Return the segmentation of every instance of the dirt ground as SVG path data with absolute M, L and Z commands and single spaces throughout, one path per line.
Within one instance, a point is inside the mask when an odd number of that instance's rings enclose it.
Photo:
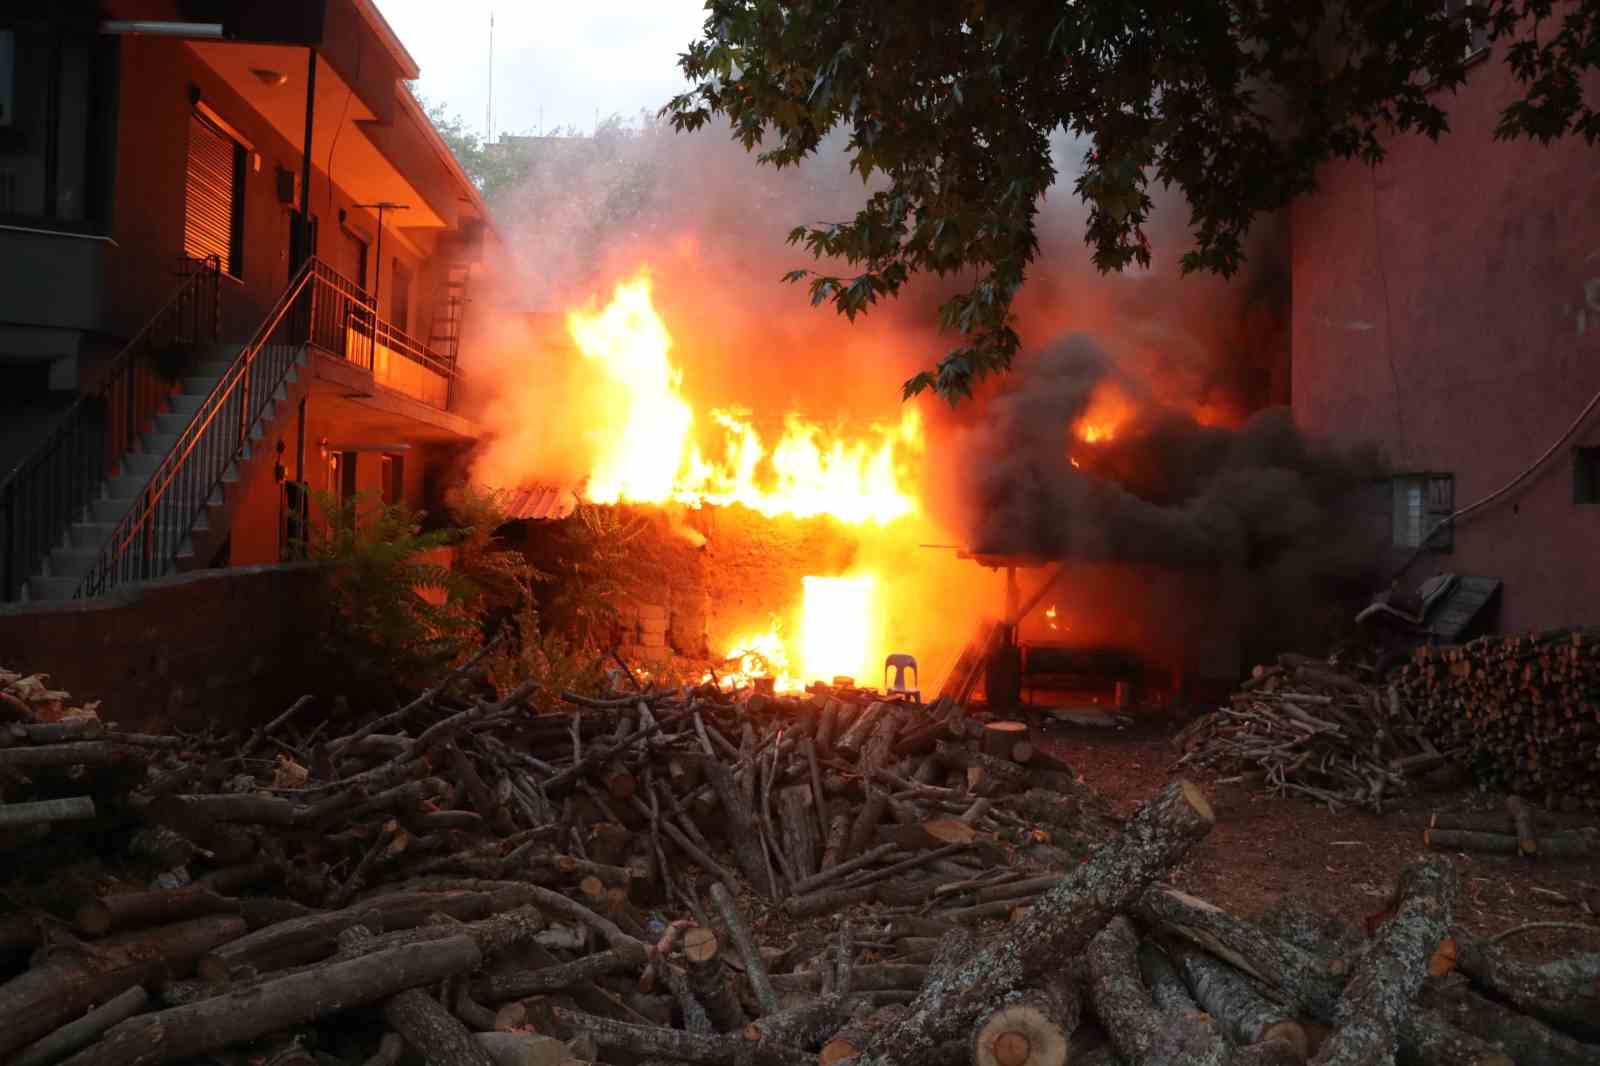
M 1053 724 L 1035 728 L 1035 739 L 1066 759 L 1090 786 L 1105 794 L 1124 815 L 1181 773 L 1204 787 L 1217 812 L 1217 825 L 1172 878 L 1177 886 L 1242 915 L 1256 916 L 1282 894 L 1300 894 L 1320 908 L 1356 924 L 1383 910 L 1402 867 L 1422 851 L 1422 821 L 1429 812 L 1498 808 L 1504 796 L 1465 791 L 1412 798 L 1383 816 L 1346 808 L 1337 814 L 1306 800 L 1270 797 L 1239 784 L 1218 784 L 1216 774 L 1173 769 L 1178 754 L 1169 741 L 1183 723 L 1168 714 L 1149 714 L 1122 729 Z M 1534 929 L 1516 934 L 1506 945 L 1516 953 L 1544 957 L 1565 951 L 1600 951 L 1600 859 L 1530 862 L 1507 856 L 1453 853 L 1464 886 L 1456 917 L 1468 929 L 1491 936 L 1530 922 L 1570 923 L 1586 928 Z

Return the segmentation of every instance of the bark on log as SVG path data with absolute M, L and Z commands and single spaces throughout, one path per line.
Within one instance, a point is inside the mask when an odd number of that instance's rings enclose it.
M 100 1041 L 68 1061 L 67 1066 L 153 1066 L 199 1055 L 228 1044 L 255 1039 L 279 1029 L 308 1022 L 323 1015 L 385 999 L 397 993 L 475 969 L 482 961 L 478 947 L 468 936 L 388 950 L 272 981 L 244 993 L 214 997 L 196 1003 L 129 1019 L 112 1028 Z
M 783 836 L 784 849 L 796 879 L 801 880 L 817 874 L 820 848 L 817 817 L 811 784 L 798 784 L 778 790 L 777 805 Z
M 1291 1014 L 1262 996 L 1242 974 L 1215 957 L 1190 945 L 1174 944 L 1170 953 L 1199 1007 L 1222 1022 L 1234 1040 L 1242 1044 L 1252 1044 L 1269 1039 L 1286 1040 L 1294 1046 L 1302 1060 L 1310 1055 L 1310 1041 L 1307 1032 Z
M 1400 1028 L 1425 977 L 1432 954 L 1447 932 L 1459 884 L 1455 871 L 1447 861 L 1430 856 L 1413 863 L 1401 873 L 1394 915 L 1382 926 L 1355 967 L 1335 1012 L 1338 1026 L 1313 1059 L 1314 1066 L 1365 1066 L 1389 1061 L 1399 1044 Z
M 1025 742 L 1028 735 L 1028 726 L 1023 722 L 1007 720 L 986 723 L 983 727 L 980 742 L 980 749 L 984 754 L 995 758 L 1007 760 L 1011 759 L 1013 746 L 1020 742 Z
M 774 887 L 768 877 L 766 865 L 754 816 L 730 770 L 717 760 L 708 758 L 702 761 L 703 772 L 712 785 L 727 820 L 726 833 L 738 864 L 752 888 L 758 893 L 770 898 L 774 895 Z
M 1529 1016 L 1490 1000 L 1473 991 L 1460 974 L 1449 978 L 1428 980 L 1418 998 L 1419 1005 L 1434 1010 L 1451 1025 L 1478 1038 L 1498 1045 L 1518 1063 L 1536 1063 L 1542 1066 L 1600 1066 L 1600 1046 L 1582 1043 Z
M 851 966 L 849 989 L 854 992 L 920 988 L 929 975 L 931 967 L 923 965 L 891 963 Z M 822 970 L 804 970 L 792 973 L 773 975 L 770 980 L 777 991 L 785 993 L 818 991 L 822 981 Z
M 1014 1001 L 994 1012 L 980 1022 L 973 1040 L 972 1063 L 976 1066 L 1067 1066 L 1072 1033 L 1076 1030 L 1081 1015 L 1081 1002 L 1077 987 L 1058 976 L 1042 983 L 1040 987 L 1025 991 Z
M 1500 947 L 1458 927 L 1450 932 L 1457 944 L 1457 968 L 1487 992 L 1526 1013 L 1555 1025 L 1600 1029 L 1600 953 L 1574 955 L 1539 965 L 1529 964 L 1509 958 Z
M 1201 1009 L 1189 987 L 1180 975 L 1169 952 L 1165 951 L 1147 936 L 1139 943 L 1138 958 L 1140 972 L 1154 1004 L 1160 1010 L 1182 1014 L 1200 1013 Z
M 496 1003 L 583 984 L 605 975 L 629 969 L 631 964 L 611 950 L 579 957 L 569 962 L 534 969 L 505 971 L 490 974 L 479 981 L 474 990 L 475 996 L 485 1002 Z
M 92 950 L 58 956 L 40 964 L 0 986 L 0 1060 L 83 1013 L 93 1004 L 105 1002 L 131 987 L 187 974 L 198 958 L 211 949 L 245 933 L 245 922 L 234 916 L 212 916 L 115 937 L 94 943 Z
M 1424 843 L 1429 849 L 1515 855 L 1529 853 L 1523 850 L 1518 837 L 1512 834 L 1462 830 L 1429 829 L 1424 831 Z M 1537 854 L 1544 858 L 1583 858 L 1600 853 L 1600 832 L 1588 830 L 1572 830 L 1543 836 L 1537 840 Z
M 487 1055 L 495 1066 L 560 1066 L 564 1063 L 578 1061 L 565 1042 L 550 1036 L 529 1033 L 481 1032 L 473 1035 L 472 1039 Z
M 837 1032 L 850 1018 L 856 1002 L 847 996 L 829 994 L 818 996 L 794 1007 L 790 1007 L 747 1024 L 742 1031 L 744 1038 L 753 1043 L 775 1044 L 809 1050 L 819 1048 Z
M 180 920 L 184 918 L 217 913 L 237 913 L 238 903 L 200 885 L 191 885 L 176 889 L 160 889 L 142 892 L 121 893 L 92 900 L 81 905 L 76 912 L 74 923 L 78 931 L 91 936 L 102 936 L 113 931 Z
M 97 815 L 93 798 L 84 796 L 20 803 L 0 804 L 0 830 L 64 822 L 93 820 Z
M 982 951 L 928 980 L 907 1020 L 878 1035 L 862 1057 L 861 1066 L 898 1066 L 917 1062 L 944 1041 L 969 1035 L 978 1018 L 996 1010 L 1014 991 L 1082 949 L 1109 918 L 1133 900 L 1209 831 L 1215 819 L 1209 803 L 1194 784 L 1179 780 L 1138 810 L 1118 837 L 1106 843 L 1033 906 L 1025 918 L 1011 926 Z
M 731 975 L 721 956 L 721 946 L 714 931 L 705 927 L 697 927 L 684 935 L 684 950 L 690 986 L 705 1009 L 711 1022 L 719 1032 L 731 1033 L 741 1031 L 747 1020 L 731 981 Z
M 429 1066 L 495 1066 L 494 1062 L 459 1019 L 434 998 L 419 988 L 411 988 L 391 996 L 383 1006 L 383 1016 L 389 1027 L 400 1034 L 414 1051 L 418 1052 Z
M 104 1032 L 118 1023 L 144 1010 L 150 1000 L 148 994 L 141 985 L 129 989 L 30 1045 L 22 1050 L 12 1066 L 50 1066 L 92 1043 Z
M 660 1027 L 629 1024 L 590 1014 L 555 1007 L 553 1012 L 559 1022 L 573 1031 L 590 1036 L 600 1048 L 620 1050 L 638 1056 L 656 1056 L 713 1066 L 731 1066 L 748 1062 L 753 1066 L 815 1066 L 815 1057 L 798 1049 L 752 1044 L 739 1035 L 693 1033 Z
M 908 1014 L 909 1008 L 904 1005 L 890 1005 L 878 1009 L 867 1017 L 853 1019 L 838 1031 L 825 1043 L 818 1056 L 820 1066 L 829 1066 L 856 1058 L 869 1041 L 873 1033 L 901 1020 Z
M 763 1014 L 776 1013 L 780 1008 L 778 998 L 770 980 L 765 962 L 737 903 L 727 888 L 719 883 L 711 885 L 711 896 L 743 962 L 746 975 Z
M 1513 795 L 1507 797 L 1505 803 L 1506 811 L 1515 829 L 1518 839 L 1519 850 L 1521 854 L 1531 857 L 1538 853 L 1539 848 L 1534 829 L 1532 813 L 1524 801 L 1519 797 Z

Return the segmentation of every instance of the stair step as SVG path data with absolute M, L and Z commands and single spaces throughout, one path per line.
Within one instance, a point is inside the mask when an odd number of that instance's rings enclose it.
M 199 409 L 206 399 L 206 394 L 184 392 L 173 396 L 171 400 L 171 408 L 173 413 L 191 416 Z
M 70 600 L 77 590 L 80 578 L 67 578 L 34 576 L 27 579 L 27 594 L 29 599 L 35 601 L 61 601 Z

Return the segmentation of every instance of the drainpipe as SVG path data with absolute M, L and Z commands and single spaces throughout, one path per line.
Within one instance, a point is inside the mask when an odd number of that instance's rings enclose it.
M 309 204 L 315 108 L 316 77 L 318 57 L 316 47 L 308 47 L 307 83 L 300 190 L 299 216 L 297 220 L 298 235 L 292 242 L 290 277 L 294 276 L 307 259 L 312 255 Z

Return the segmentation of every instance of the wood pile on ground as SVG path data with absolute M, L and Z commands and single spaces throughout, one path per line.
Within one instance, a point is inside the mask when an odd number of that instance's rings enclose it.
M 1276 795 L 1302 795 L 1337 810 L 1346 805 L 1381 811 L 1388 801 L 1438 779 L 1458 782 L 1457 747 L 1440 747 L 1419 724 L 1408 721 L 1397 689 L 1360 680 L 1327 663 L 1286 653 L 1275 666 L 1256 666 L 1251 678 L 1230 696 L 1229 705 L 1194 720 L 1173 740 L 1182 752 L 1177 764 L 1234 773 Z
M 1590 627 L 1511 637 L 1485 636 L 1454 647 L 1420 649 L 1395 680 L 1403 708 L 1420 730 L 1441 747 L 1459 753 L 1473 779 L 1489 788 L 1535 799 L 1552 811 L 1600 811 L 1600 628 Z
M 1591 1025 L 1600 1014 L 1600 955 L 1529 965 L 1450 925 L 1457 878 L 1447 860 L 1430 854 L 1408 869 L 1370 937 L 1294 905 L 1253 923 L 1161 883 L 1214 823 L 1206 797 L 1189 782 L 1174 782 L 1119 827 L 1091 791 L 1007 724 L 842 692 L 736 698 L 713 688 L 590 699 L 568 694 L 572 713 L 533 715 L 522 707 L 528 688 L 488 698 L 462 673 L 397 712 L 353 725 L 320 718 L 304 703 L 244 737 L 126 734 L 65 699 L 10 699 L 0 742 L 8 873 L 0 922 L 0 1061 L 35 1066 L 136 1066 L 180 1062 L 300 1066 L 423 1063 L 445 1066 L 767 1064 L 1062 1066 L 1067 1063 L 1384 1063 L 1392 1053 L 1426 1064 L 1600 1063 Z

